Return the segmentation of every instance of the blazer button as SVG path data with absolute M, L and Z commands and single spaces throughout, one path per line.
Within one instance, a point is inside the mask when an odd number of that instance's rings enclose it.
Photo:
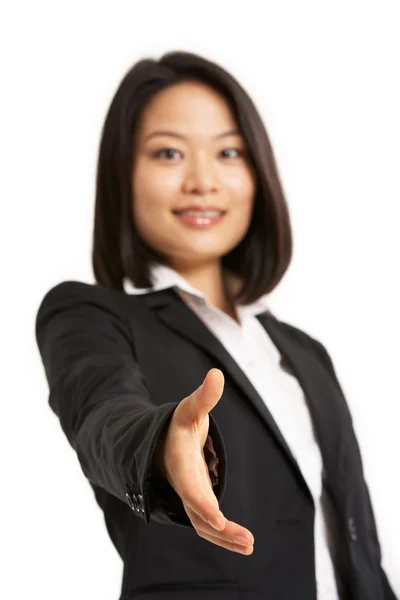
M 133 494 L 126 493 L 126 498 L 127 496 L 128 503 L 132 510 L 135 510 L 136 512 L 140 512 L 139 506 L 136 495 L 132 493 Z
M 134 509 L 136 512 L 140 512 L 137 496 L 138 495 L 133 494 L 133 497 Z
M 144 515 L 145 511 L 143 497 L 140 493 L 137 498 L 138 498 L 138 512 L 140 512 L 141 511 Z
M 355 521 L 351 516 L 348 520 L 348 531 L 350 539 L 350 540 L 354 542 L 357 541 L 358 537 L 356 525 Z
M 132 510 L 134 510 L 134 506 L 133 501 L 130 494 L 127 492 L 125 495 L 127 499 L 128 503 Z

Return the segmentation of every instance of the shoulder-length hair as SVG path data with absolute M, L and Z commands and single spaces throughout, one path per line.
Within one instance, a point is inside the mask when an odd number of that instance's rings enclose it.
M 251 99 L 235 78 L 218 65 L 192 53 L 175 51 L 164 54 L 159 60 L 145 59 L 138 61 L 124 76 L 112 100 L 102 129 L 97 163 L 95 209 L 92 254 L 92 265 L 96 282 L 107 287 L 123 291 L 123 279 L 127 278 L 137 287 L 146 288 L 152 286 L 149 267 L 153 263 L 164 263 L 163 258 L 140 237 L 133 218 L 131 181 L 133 160 L 135 127 L 139 120 L 141 111 L 149 100 L 161 90 L 184 81 L 203 82 L 224 96 L 235 116 L 239 129 L 247 144 L 250 160 L 255 171 L 257 183 L 252 217 L 247 233 L 235 248 L 221 258 L 221 263 L 241 278 L 243 284 L 237 292 L 235 300 L 242 304 L 249 304 L 276 287 L 289 265 L 292 253 L 292 235 L 289 214 L 270 140 L 262 120 Z

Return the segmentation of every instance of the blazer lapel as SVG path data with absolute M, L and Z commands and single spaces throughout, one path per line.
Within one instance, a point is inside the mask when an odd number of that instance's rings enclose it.
M 346 436 L 347 432 L 345 414 L 342 408 L 344 399 L 337 396 L 342 393 L 335 384 L 318 355 L 317 351 L 313 351 L 310 347 L 299 342 L 297 336 L 291 335 L 286 327 L 268 311 L 258 316 L 260 322 L 263 326 L 291 369 L 303 390 L 310 412 L 317 440 L 322 456 L 324 468 L 323 476 L 326 483 L 331 489 L 335 487 L 338 492 L 345 492 L 343 476 L 345 469 L 344 461 L 346 460 Z

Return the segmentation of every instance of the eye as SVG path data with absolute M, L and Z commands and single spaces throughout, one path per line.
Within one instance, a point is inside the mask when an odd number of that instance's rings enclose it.
M 173 148 L 169 147 L 165 147 L 153 153 L 152 156 L 155 158 L 165 158 L 168 160 L 174 157 L 174 152 L 180 152 Z M 236 152 L 237 156 L 245 156 L 245 151 L 239 148 L 232 147 L 224 149 L 221 153 L 225 153 L 226 154 L 222 157 L 227 158 L 236 158 L 236 156 L 227 154 L 226 153 L 232 152 Z
M 238 148 L 231 147 L 233 148 L 227 148 L 222 151 L 224 153 L 225 151 L 225 153 L 233 150 L 233 151 L 237 153 L 238 156 L 242 156 L 244 155 L 244 151 Z M 233 158 L 235 158 L 234 155 Z M 229 157 L 228 155 L 227 157 Z M 226 154 L 225 155 L 226 157 Z
M 171 157 L 171 153 L 176 152 L 177 152 L 177 150 L 173 148 L 164 148 L 162 149 L 157 151 L 152 154 L 153 157 L 157 158 L 162 157 L 162 155 L 167 158 Z M 167 156 L 164 155 L 164 153 L 167 153 Z

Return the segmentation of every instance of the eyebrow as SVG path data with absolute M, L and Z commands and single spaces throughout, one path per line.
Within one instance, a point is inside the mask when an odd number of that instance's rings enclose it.
M 146 141 L 150 138 L 156 136 L 167 136 L 185 140 L 189 139 L 182 135 L 172 131 L 166 130 L 158 130 L 154 131 L 146 137 L 144 141 Z M 213 136 L 217 139 L 234 135 L 241 136 L 241 134 L 237 129 L 232 130 Z

